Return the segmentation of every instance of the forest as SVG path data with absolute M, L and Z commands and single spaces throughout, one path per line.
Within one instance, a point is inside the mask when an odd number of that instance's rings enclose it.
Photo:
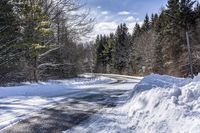
M 19 82 L 26 81 L 37 82 L 40 80 L 57 79 L 76 76 L 78 73 L 85 72 L 89 68 L 88 63 L 90 55 L 91 48 L 88 44 L 84 44 L 79 43 L 80 37 L 92 31 L 94 19 L 90 18 L 89 13 L 90 13 L 89 9 L 84 9 L 84 4 L 76 0 L 5 0 L 1 0 L 0 3 L 0 83 L 3 84 L 9 82 Z
M 127 27 L 125 23 L 120 24 L 117 29 L 115 33 L 110 33 L 110 35 L 98 35 L 96 39 L 95 46 L 95 66 L 94 71 L 100 73 L 115 73 L 133 75 L 141 75 L 139 76 L 147 75 L 151 73 L 155 73 L 171 75 L 175 76 L 186 77 L 191 76 L 190 64 L 192 64 L 193 73 L 197 75 L 200 70 L 200 6 L 198 2 L 191 0 L 169 0 L 166 7 L 161 8 L 160 13 L 148 15 L 146 15 L 142 25 L 136 23 L 132 33 L 129 33 Z M 189 62 L 188 51 L 187 46 L 186 33 L 188 33 L 191 53 L 191 62 Z
M 80 38 L 90 33 L 93 29 L 95 18 L 90 17 L 90 9 L 84 8 L 85 4 L 77 0 L 0 0 L 0 84 L 15 82 L 25 82 L 23 81 L 38 82 L 39 80 L 60 79 L 77 76 L 79 74 L 87 72 L 104 73 L 111 73 L 143 76 L 152 73 L 166 74 L 175 76 L 186 77 L 191 76 L 190 67 L 191 63 L 188 58 L 188 54 L 186 33 L 188 33 L 191 53 L 192 67 L 195 74 L 200 73 L 200 4 L 193 0 L 168 0 L 166 7 L 161 8 L 160 12 L 156 14 L 146 15 L 143 24 L 136 23 L 132 33 L 129 33 L 125 22 L 120 24 L 114 33 L 107 35 L 98 35 L 95 41 L 91 42 L 81 42 Z

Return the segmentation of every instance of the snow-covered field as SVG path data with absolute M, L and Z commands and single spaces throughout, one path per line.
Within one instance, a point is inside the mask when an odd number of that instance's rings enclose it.
M 79 125 L 69 130 L 65 131 L 65 133 L 72 133 L 70 132 L 79 133 L 77 132 L 86 133 L 149 133 L 200 133 L 200 74 L 193 79 L 185 79 L 172 77 L 168 76 L 164 76 L 153 74 L 146 77 L 139 83 L 135 86 L 130 95 L 130 99 L 123 105 L 108 109 L 104 109 L 94 115 L 88 120 L 83 122 Z
M 19 86 L 5 87 L 0 87 L 0 131 L 5 128 L 14 124 L 22 120 L 31 116 L 36 112 L 44 108 L 52 107 L 55 103 L 60 101 L 67 97 L 72 97 L 79 92 L 82 93 L 83 91 L 93 87 L 96 86 L 107 83 L 111 83 L 116 82 L 116 80 L 109 78 L 100 76 L 96 77 L 89 75 L 82 75 L 82 78 L 76 78 L 68 80 L 58 80 L 46 82 L 41 82 L 37 84 L 23 83 L 24 84 Z

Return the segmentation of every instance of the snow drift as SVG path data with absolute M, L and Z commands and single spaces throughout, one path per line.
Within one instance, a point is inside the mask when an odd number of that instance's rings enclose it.
M 128 110 L 128 115 L 131 119 L 131 123 L 136 126 L 135 130 L 142 132 L 189 132 L 193 133 L 196 132 L 200 132 L 200 74 L 192 80 L 190 79 L 184 79 L 167 76 L 151 75 L 144 78 L 135 88 L 132 94 L 131 100 L 125 105 L 121 109 L 125 109 L 124 111 Z
M 193 79 L 189 79 L 177 78 L 169 76 L 163 75 L 152 74 L 143 78 L 143 80 L 134 87 L 130 96 L 129 101 L 124 105 L 109 109 L 105 109 L 100 112 L 89 119 L 87 124 L 83 123 L 76 127 L 65 132 L 99 132 L 114 133 L 118 132 L 123 133 L 123 132 L 130 133 L 136 132 L 153 133 L 158 133 L 162 132 L 173 133 L 183 132 L 196 133 L 200 133 L 200 74 Z

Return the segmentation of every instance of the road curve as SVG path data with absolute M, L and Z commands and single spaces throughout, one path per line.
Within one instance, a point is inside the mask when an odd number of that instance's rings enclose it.
M 126 90 L 126 88 L 122 88 L 124 84 L 129 84 L 134 86 L 138 81 L 139 83 L 140 79 L 131 77 L 125 77 L 110 75 L 104 75 L 104 76 L 112 78 L 117 79 L 117 81 L 113 83 L 102 84 L 102 85 L 95 88 L 88 89 L 87 92 L 83 90 L 85 92 L 76 92 L 75 96 L 74 97 L 70 97 L 66 96 L 66 98 L 60 102 L 56 103 L 53 107 L 49 108 L 45 108 L 40 111 L 33 116 L 18 123 L 0 132 L 5 133 L 60 133 L 65 130 L 72 128 L 72 127 L 77 125 L 81 122 L 88 119 L 91 115 L 97 112 L 101 109 L 104 108 L 108 108 L 116 106 L 117 102 L 116 103 L 117 99 L 122 98 L 128 98 L 128 95 L 126 95 L 127 91 L 131 91 L 130 90 Z M 117 87 L 120 86 L 119 89 L 109 89 L 107 88 Z

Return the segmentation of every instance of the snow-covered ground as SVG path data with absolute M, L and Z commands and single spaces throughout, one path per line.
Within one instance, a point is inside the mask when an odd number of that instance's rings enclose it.
M 65 131 L 65 133 L 75 133 L 79 132 L 84 133 L 144 133 L 200 133 L 200 74 L 193 79 L 189 79 L 177 78 L 169 76 L 164 75 L 164 76 L 153 74 L 143 78 L 141 82 L 136 85 L 130 94 L 130 99 L 123 105 L 118 106 L 114 108 L 104 109 L 94 115 L 88 120 L 83 122 L 79 125 L 69 130 Z
M 79 132 L 84 133 L 117 133 L 115 132 L 124 133 L 144 133 L 161 133 L 159 132 L 176 133 L 181 132 L 188 133 L 200 133 L 200 74 L 193 79 L 189 79 L 177 78 L 169 76 L 152 74 L 143 78 L 137 85 L 137 83 L 140 79 L 134 78 L 118 75 L 109 75 L 113 77 L 117 76 L 125 80 L 119 84 L 117 80 L 101 76 L 94 77 L 93 75 L 89 74 L 83 76 L 83 78 L 76 78 L 68 80 L 60 80 L 45 82 L 41 82 L 37 84 L 24 83 L 23 85 L 10 87 L 0 87 L 0 130 L 12 125 L 28 117 L 33 116 L 35 112 L 37 112 L 43 108 L 55 106 L 56 102 L 60 102 L 67 97 L 74 97 L 79 93 L 81 94 L 77 96 L 86 95 L 89 93 L 82 93 L 98 87 L 101 92 L 101 88 L 118 90 L 123 89 L 127 90 L 126 94 L 116 101 L 120 105 L 113 108 L 104 108 L 89 118 L 88 120 L 84 121 L 70 130 L 64 131 L 67 133 L 75 133 Z
M 91 75 L 82 75 L 82 78 L 75 78 L 68 80 L 58 80 L 46 82 L 41 82 L 37 84 L 23 83 L 23 85 L 18 86 L 4 87 L 0 87 L 0 131 L 5 128 L 9 126 L 11 126 L 19 121 L 31 116 L 36 112 L 44 108 L 52 107 L 55 103 L 60 101 L 67 97 L 72 97 L 79 92 L 83 95 L 84 95 L 83 91 L 97 86 L 102 84 L 106 84 L 116 82 L 116 80 L 109 78 L 100 76 L 96 77 L 95 77 Z

